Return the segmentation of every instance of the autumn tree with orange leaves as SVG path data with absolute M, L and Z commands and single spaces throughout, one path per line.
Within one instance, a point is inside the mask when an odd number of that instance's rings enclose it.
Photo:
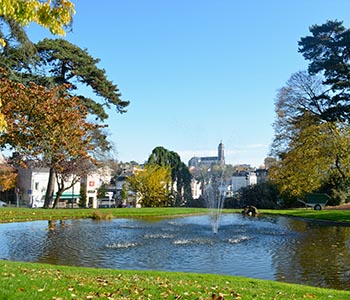
M 10 81 L 4 77 L 0 82 L 0 92 L 2 103 L 2 113 L 6 116 L 7 125 L 6 130 L 1 133 L 0 138 L 0 146 L 4 147 L 7 146 L 11 149 L 20 153 L 24 160 L 35 160 L 44 162 L 50 169 L 50 175 L 44 207 L 49 207 L 53 197 L 54 178 L 59 174 L 67 174 L 68 166 L 75 163 L 78 160 L 84 160 L 93 163 L 93 159 L 89 154 L 91 147 L 91 132 L 101 126 L 87 121 L 88 112 L 86 108 L 78 97 L 73 97 L 66 92 L 67 86 L 64 85 L 50 89 L 33 83 L 28 86 Z M 64 190 L 70 187 L 63 187 Z
M 0 163 L 0 183 L 1 191 L 5 191 L 15 188 L 17 177 L 17 173 L 15 169 L 11 166 L 6 163 L 2 163 L 1 165 Z
M 47 1 L 33 0 L 0 0 L 0 19 L 1 23 L 0 30 L 0 48 L 3 59 L 7 60 L 13 51 L 14 48 L 21 48 L 21 59 L 27 58 L 31 56 L 35 53 L 35 49 L 25 33 L 24 26 L 28 25 L 31 23 L 36 23 L 41 26 L 47 28 L 52 34 L 65 35 L 65 29 L 69 27 L 72 21 L 72 17 L 75 13 L 74 5 L 71 1 L 65 0 L 56 1 L 46 0 Z M 6 127 L 6 121 L 1 111 L 1 100 L 0 102 L 0 129 Z M 14 47 L 10 45 L 15 42 L 16 46 Z M 2 62 L 3 66 L 7 65 Z

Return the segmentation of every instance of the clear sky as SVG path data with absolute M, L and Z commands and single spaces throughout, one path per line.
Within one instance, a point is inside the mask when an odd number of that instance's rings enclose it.
M 155 147 L 162 146 L 179 154 L 185 164 L 193 156 L 216 156 L 218 144 L 222 141 L 225 147 L 226 162 L 232 164 L 249 164 L 257 167 L 261 165 L 268 154 L 273 135 L 272 125 L 275 119 L 274 104 L 277 89 L 281 88 L 293 73 L 307 68 L 307 63 L 298 52 L 298 41 L 309 33 L 309 26 L 336 19 L 344 22 L 345 27 L 349 27 L 350 0 L 243 0 L 72 0 L 76 8 L 72 32 L 67 34 L 66 39 L 89 52 L 94 57 L 102 60 L 98 66 L 105 69 L 109 79 L 117 84 L 122 94 L 122 99 L 131 101 L 126 114 L 110 112 L 109 125 L 110 139 L 115 145 L 118 161 L 134 160 L 143 163 Z M 48 32 L 30 24 L 28 32 L 33 41 L 49 36 Z

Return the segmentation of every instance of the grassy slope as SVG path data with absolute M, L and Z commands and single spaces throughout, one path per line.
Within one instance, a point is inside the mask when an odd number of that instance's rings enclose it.
M 180 208 L 161 208 L 119 209 L 43 209 L 15 208 L 0 208 L 0 223 L 11 222 L 31 221 L 36 220 L 52 220 L 82 218 L 92 218 L 94 212 L 98 211 L 105 214 L 111 213 L 114 217 L 139 217 L 143 218 L 152 217 L 165 217 L 175 215 L 185 215 L 207 213 L 208 209 Z
M 93 212 L 97 210 L 92 209 L 39 209 L 17 208 L 0 208 L 0 223 L 9 222 L 16 222 L 38 220 L 54 220 L 61 219 L 84 218 L 92 218 Z M 209 209 L 193 208 L 142 208 L 138 209 L 97 209 L 104 214 L 110 213 L 115 217 L 140 217 L 144 218 L 151 217 L 163 217 L 207 213 Z M 290 210 L 261 210 L 260 212 L 264 214 L 274 214 L 319 220 L 350 223 L 350 210 L 327 210 L 317 211 L 310 209 L 292 209 Z M 227 209 L 223 212 L 240 212 L 240 209 L 232 210 Z
M 7 299 L 11 300 L 18 299 L 90 299 L 216 299 L 221 299 L 244 299 L 334 299 L 341 300 L 350 299 L 350 292 L 323 289 L 311 287 L 237 277 L 201 274 L 177 273 L 146 271 L 128 271 L 82 268 L 0 261 L 0 276 L 1 280 L 0 291 L 0 299 Z
M 289 210 L 261 210 L 262 213 L 270 214 L 274 214 L 297 217 L 311 219 L 321 221 L 329 221 L 333 222 L 348 223 L 350 226 L 350 210 L 326 210 L 316 211 L 312 209 L 293 209 Z

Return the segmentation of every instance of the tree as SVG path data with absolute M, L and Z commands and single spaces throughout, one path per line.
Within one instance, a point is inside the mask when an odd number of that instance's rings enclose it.
M 350 175 L 350 126 L 346 125 L 340 126 L 339 124 L 330 122 L 318 123 L 314 121 L 314 117 L 305 117 L 297 124 L 298 132 L 292 139 L 288 146 L 288 151 L 284 152 L 279 161 L 269 169 L 269 177 L 279 186 L 281 193 L 288 193 L 289 195 L 302 197 L 307 193 L 319 191 L 325 186 L 331 186 L 335 189 L 339 189 L 348 179 Z
M 278 91 L 276 103 L 275 103 L 277 119 L 274 124 L 275 134 L 271 152 L 280 160 L 270 168 L 269 175 L 279 186 L 282 192 L 292 196 L 302 196 L 307 193 L 319 190 L 327 186 L 333 190 L 338 189 L 346 183 L 347 179 L 350 144 L 349 134 L 350 126 L 343 122 L 326 120 L 330 106 L 324 97 L 331 93 L 319 78 L 314 75 L 310 75 L 305 72 L 299 72 L 292 75 L 286 86 Z
M 11 79 L 28 85 L 29 81 L 50 88 L 64 84 L 69 84 L 70 87 L 69 92 L 73 95 L 77 95 L 83 103 L 88 109 L 89 114 L 99 120 L 103 121 L 108 118 L 107 109 L 114 108 L 120 113 L 125 113 L 129 102 L 121 100 L 121 95 L 117 86 L 111 81 L 107 79 L 105 70 L 98 68 L 99 59 L 95 59 L 85 50 L 62 39 L 45 39 L 35 45 L 36 58 L 28 57 L 22 53 L 22 48 L 15 47 L 10 50 L 6 51 L 6 55 L 2 57 L 3 62 L 9 70 L 7 76 Z M 106 131 L 96 127 L 91 136 L 91 142 L 94 143 L 94 150 L 95 156 L 105 153 L 111 150 L 112 148 Z M 80 92 L 83 85 L 89 87 L 97 96 L 93 99 Z
M 324 77 L 323 85 L 330 87 L 331 93 L 323 94 L 318 97 L 327 104 L 327 108 L 323 113 L 323 119 L 331 121 L 345 121 L 349 122 L 350 114 L 350 30 L 345 28 L 340 21 L 328 21 L 321 25 L 314 25 L 310 27 L 311 36 L 302 37 L 299 43 L 299 52 L 303 55 L 306 60 L 311 61 L 308 68 L 309 74 L 322 74 Z
M 52 34 L 64 35 L 65 33 L 64 27 L 70 24 L 72 16 L 75 12 L 73 3 L 67 0 L 55 1 L 46 1 L 46 2 L 35 0 L 27 1 L 29 0 L 0 0 L 0 16 L 4 19 L 17 21 L 21 26 L 25 26 L 32 22 L 34 22 L 49 29 Z
M 99 59 L 96 59 L 89 55 L 88 51 L 80 48 L 63 39 L 45 39 L 39 42 L 36 46 L 39 56 L 39 64 L 31 66 L 30 73 L 35 74 L 45 74 L 43 79 L 45 81 L 49 80 L 48 84 L 59 85 L 69 83 L 74 91 L 79 88 L 73 84 L 78 82 L 91 88 L 95 95 L 103 99 L 103 104 L 81 94 L 78 95 L 89 109 L 90 113 L 92 113 L 102 120 L 106 119 L 108 116 L 105 110 L 105 106 L 108 110 L 112 106 L 116 108 L 117 112 L 123 113 L 130 102 L 121 100 L 121 95 L 117 86 L 107 79 L 105 70 L 98 68 Z M 36 73 L 35 69 L 39 70 Z
M 105 198 L 106 196 L 107 189 L 107 185 L 106 184 L 102 184 L 99 188 L 97 192 L 97 197 L 98 199 Z
M 7 57 L 13 48 L 7 49 L 5 48 L 10 40 L 15 40 L 23 45 L 21 53 L 21 60 L 30 58 L 34 53 L 32 45 L 22 27 L 32 22 L 34 22 L 49 29 L 54 34 L 65 35 L 65 30 L 63 29 L 71 23 L 72 15 L 75 14 L 74 6 L 72 2 L 67 0 L 61 0 L 42 2 L 44 1 L 33 0 L 29 1 L 25 0 L 0 0 L 0 19 L 1 23 L 0 28 L 0 44 L 2 45 L 4 52 L 2 58 Z M 12 57 L 11 59 L 5 58 L 5 62 L 2 63 L 2 67 L 10 65 L 15 61 L 19 59 L 19 57 Z M 6 121 L 0 112 L 0 131 L 6 126 Z M 5 35 L 3 28 L 4 23 L 7 24 L 10 32 L 9 39 Z
M 81 181 L 82 177 L 86 176 L 94 170 L 95 170 L 94 166 L 91 162 L 89 157 L 79 157 L 71 159 L 72 158 L 61 161 L 58 165 L 55 166 L 55 174 L 56 178 L 57 188 L 56 196 L 53 202 L 52 208 L 56 208 L 60 198 L 65 191 L 72 188 L 77 183 Z M 86 205 L 86 193 L 84 198 L 83 196 L 81 200 L 82 202 L 81 204 L 84 208 Z M 49 205 L 47 203 L 46 207 Z
M 145 207 L 153 207 L 168 206 L 170 193 L 169 192 L 169 185 L 171 181 L 170 167 L 161 166 L 154 164 L 147 164 L 144 169 L 132 175 L 127 177 L 127 180 L 131 190 L 132 190 L 140 196 L 139 202 Z
M 276 157 L 288 151 L 289 145 L 295 135 L 297 135 L 300 129 L 297 125 L 303 118 L 306 113 L 314 117 L 314 121 L 323 122 L 322 116 L 327 108 L 327 104 L 323 101 L 321 96 L 327 93 L 322 83 L 322 79 L 319 77 L 311 75 L 304 71 L 299 71 L 291 76 L 284 87 L 278 90 L 275 105 L 276 119 L 273 125 L 275 132 L 274 139 L 272 145 L 272 152 Z
M 10 165 L 6 163 L 2 163 L 1 165 L 0 163 L 0 183 L 1 191 L 6 191 L 16 187 L 17 173 L 15 169 Z
M 122 190 L 120 192 L 120 196 L 121 204 L 127 201 L 128 199 L 128 187 L 126 182 L 124 182 L 122 186 Z
M 277 183 L 281 191 L 291 196 L 299 197 L 310 192 L 327 190 L 335 194 L 349 195 L 350 179 L 349 169 L 350 157 L 350 117 L 350 30 L 346 29 L 340 21 L 329 21 L 322 25 L 314 25 L 310 27 L 311 36 L 302 37 L 299 43 L 299 51 L 309 63 L 308 72 L 298 72 L 291 77 L 286 86 L 279 90 L 275 105 L 276 109 L 277 119 L 274 124 L 275 136 L 272 146 L 272 153 L 280 159 L 269 171 L 270 177 Z
M 279 193 L 275 185 L 270 182 L 264 182 L 242 188 L 238 191 L 238 195 L 240 207 L 242 208 L 246 206 L 251 205 L 256 207 L 260 209 L 273 209 L 278 207 L 279 197 Z
M 6 117 L 7 123 L 7 128 L 0 136 L 0 145 L 4 147 L 8 146 L 17 151 L 26 159 L 42 160 L 50 169 L 50 173 L 49 180 L 45 202 L 45 207 L 48 207 L 53 196 L 53 185 L 55 174 L 63 174 L 68 171 L 65 166 L 79 159 L 87 159 L 93 161 L 89 154 L 91 146 L 89 132 L 100 125 L 87 122 L 86 119 L 88 114 L 87 110 L 78 97 L 71 97 L 66 91 L 66 86 L 55 87 L 49 90 L 45 87 L 31 83 L 28 88 L 22 84 L 10 81 L 4 77 L 0 82 L 0 93 L 2 96 L 3 106 L 2 111 Z M 15 96 L 17 101 L 12 101 Z
M 87 192 L 87 190 L 86 183 L 82 183 L 80 187 L 80 197 L 81 203 L 80 201 L 80 206 L 84 208 L 88 208 L 90 207 L 90 203 L 88 203 Z
M 129 102 L 121 100 L 121 95 L 117 86 L 112 81 L 108 80 L 105 70 L 97 66 L 100 60 L 92 57 L 85 48 L 83 49 L 63 39 L 45 39 L 35 44 L 35 56 L 28 58 L 22 54 L 22 49 L 14 47 L 10 50 L 4 53 L 5 55 L 1 58 L 4 65 L 11 70 L 9 75 L 11 79 L 24 83 L 33 82 L 50 88 L 64 84 L 69 84 L 71 93 L 77 95 L 89 109 L 89 113 L 93 114 L 101 120 L 105 120 L 108 116 L 106 109 L 115 108 L 118 113 L 125 113 Z M 83 85 L 89 87 L 97 97 L 92 99 L 79 92 Z
M 163 147 L 159 146 L 154 148 L 148 160 L 148 164 L 156 164 L 162 166 L 169 167 L 171 171 L 171 181 L 172 179 L 171 187 L 174 200 L 172 204 L 174 206 L 179 206 L 183 204 L 186 199 L 190 199 L 192 197 L 191 192 L 191 182 L 192 176 L 189 171 L 186 165 L 181 161 L 180 156 L 176 152 L 167 150 Z

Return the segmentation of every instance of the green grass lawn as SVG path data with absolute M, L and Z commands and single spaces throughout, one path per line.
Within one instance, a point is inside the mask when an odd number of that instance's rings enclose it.
M 141 218 L 156 217 L 165 217 L 186 215 L 208 213 L 208 209 L 192 208 L 132 208 L 100 209 L 41 209 L 19 208 L 13 208 L 9 207 L 7 208 L 0 208 L 0 223 L 11 222 L 31 221 L 36 220 L 51 220 L 93 218 L 94 212 L 99 212 L 103 214 L 111 214 L 117 218 L 124 218 L 137 217 Z
M 345 223 L 350 223 L 350 210 L 324 210 L 318 211 L 311 209 L 290 209 L 286 210 L 261 210 L 261 213 L 268 214 L 282 215 L 286 216 L 290 216 L 309 219 L 321 221 L 325 221 Z
M 350 299 L 350 291 L 341 291 L 269 281 L 230 276 L 180 273 L 172 273 L 149 271 L 126 271 L 45 265 L 33 263 L 13 262 L 0 260 L 0 299 L 50 299 L 54 300 L 75 299 L 232 299 Z M 53 220 L 79 218 L 92 218 L 95 211 L 99 211 L 103 214 L 111 214 L 115 217 L 139 217 L 143 218 L 179 216 L 208 213 L 208 209 L 176 208 L 109 209 L 54 209 L 0 208 L 0 222 L 16 222 L 38 220 Z M 274 214 L 329 221 L 350 222 L 350 211 L 330 210 L 315 211 L 307 209 L 298 209 L 294 210 L 262 210 L 261 214 Z M 224 210 L 224 212 L 238 212 L 241 210 Z
M 341 300 L 350 299 L 350 292 L 324 289 L 276 282 L 229 276 L 224 276 L 203 274 L 173 273 L 149 271 L 129 271 L 98 269 L 46 265 L 40 264 L 0 261 L 0 299 L 12 300 L 35 299 L 123 299 L 271 299 L 328 299 Z
M 94 212 L 98 211 L 104 214 L 111 214 L 117 218 L 125 218 L 136 217 L 140 218 L 159 217 L 166 217 L 208 213 L 209 210 L 204 208 L 145 208 L 101 209 L 41 209 L 19 208 L 12 208 L 0 208 L 0 223 L 11 222 L 31 221 L 36 220 L 55 220 L 81 218 L 93 218 Z M 265 214 L 270 214 L 290 216 L 318 220 L 337 222 L 350 223 L 350 210 L 326 210 L 316 211 L 312 209 L 289 209 L 287 210 L 259 210 L 260 213 Z M 224 209 L 223 213 L 236 213 L 242 211 L 239 209 Z

